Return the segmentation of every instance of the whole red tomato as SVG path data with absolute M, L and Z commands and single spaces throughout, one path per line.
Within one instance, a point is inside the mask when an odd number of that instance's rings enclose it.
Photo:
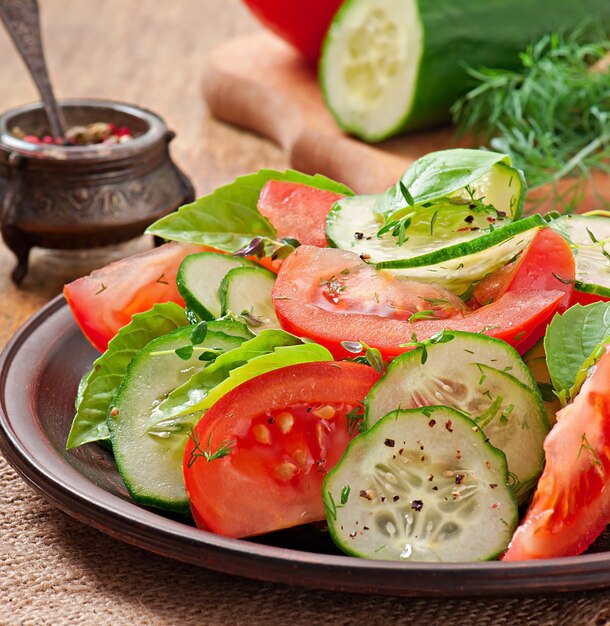
M 343 0 L 304 0 L 300 1 L 288 0 L 243 0 L 261 23 L 303 53 L 314 65 L 319 58 L 321 45 L 332 18 Z

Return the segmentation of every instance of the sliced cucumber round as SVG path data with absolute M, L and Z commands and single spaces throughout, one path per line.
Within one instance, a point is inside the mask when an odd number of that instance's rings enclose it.
M 327 218 L 327 236 L 332 246 L 356 252 L 380 269 L 400 270 L 401 274 L 413 279 L 443 284 L 457 293 L 461 293 L 469 286 L 502 266 L 528 246 L 545 222 L 538 214 L 515 222 L 499 221 L 497 229 L 490 224 L 488 211 L 470 212 L 467 204 L 452 204 L 452 199 L 442 199 L 441 203 L 415 209 L 401 246 L 400 240 L 390 232 L 377 235 L 383 224 L 383 217 L 375 211 L 378 196 L 355 196 L 341 199 L 332 208 Z M 495 176 L 507 176 L 502 184 L 496 183 L 493 187 L 507 194 L 509 180 L 514 188 L 520 187 L 521 183 L 516 171 L 502 163 L 494 165 Z M 462 202 L 461 192 L 453 197 L 453 202 Z M 504 206 L 498 200 L 495 205 Z
M 152 411 L 171 391 L 183 384 L 193 375 L 205 368 L 209 362 L 198 360 L 204 349 L 230 350 L 243 342 L 239 338 L 209 331 L 204 341 L 195 347 L 190 358 L 181 358 L 175 351 L 192 345 L 189 339 L 194 326 L 185 326 L 151 341 L 131 361 L 124 379 L 109 409 L 107 420 L 117 467 L 133 499 L 140 503 L 178 512 L 188 512 L 189 505 L 182 477 L 182 460 L 186 439 L 178 447 L 164 438 L 145 434 L 145 427 Z
M 576 264 L 576 281 L 575 288 L 579 291 L 610 298 L 610 218 L 602 216 L 591 216 L 570 214 L 562 216 L 551 222 L 550 226 L 570 243 Z
M 436 197 L 430 192 L 424 196 L 432 196 L 432 200 L 417 204 L 413 207 L 406 206 L 398 185 L 381 195 L 355 196 L 340 199 L 332 208 L 327 217 L 327 237 L 335 247 L 369 255 L 373 262 L 418 256 L 435 251 L 443 247 L 475 239 L 518 218 L 523 204 L 526 186 L 521 172 L 501 160 L 489 166 L 483 175 L 474 179 L 466 188 L 456 185 L 447 196 Z M 446 161 L 468 164 L 468 155 L 478 151 L 450 150 L 431 154 L 426 156 L 434 163 L 427 166 L 426 173 L 433 169 L 436 173 L 439 167 L 451 167 Z M 386 219 L 410 217 L 409 225 L 404 234 L 404 244 L 398 245 L 400 240 L 389 231 L 377 236 Z M 412 167 L 416 169 L 427 157 L 416 161 Z M 451 155 L 451 159 L 442 157 L 446 154 Z M 416 176 L 417 181 L 422 180 L 422 176 Z
M 517 506 L 507 482 L 507 468 L 504 454 L 488 443 L 484 435 L 469 418 L 451 408 L 434 406 L 419 409 L 395 411 L 382 418 L 374 427 L 354 439 L 349 445 L 344 456 L 325 478 L 323 492 L 330 534 L 337 545 L 348 554 L 367 558 L 414 562 L 456 562 L 489 560 L 497 557 L 506 549 L 517 522 Z
M 271 294 L 275 281 L 275 274 L 261 267 L 254 267 L 240 267 L 230 270 L 222 280 L 219 291 L 219 295 L 223 315 L 231 313 L 243 320 L 254 333 L 259 333 L 262 329 L 281 328 L 276 316 Z
M 542 469 L 544 458 L 543 443 L 549 428 L 540 394 L 531 375 L 514 349 L 503 342 L 483 335 L 451 332 L 454 338 L 450 341 L 417 348 L 398 357 L 391 363 L 385 375 L 372 389 L 365 401 L 365 423 L 368 429 L 390 411 L 438 404 L 442 404 L 465 413 L 478 424 L 493 445 L 506 454 L 512 486 L 519 503 L 525 502 Z
M 248 261 L 239 257 L 213 252 L 202 252 L 187 256 L 182 263 L 178 271 L 176 279 L 178 291 L 184 300 L 187 307 L 193 311 L 203 320 L 212 320 L 221 316 L 221 305 L 218 292 L 222 280 L 229 270 L 246 265 Z
M 379 269 L 390 269 L 409 279 L 441 284 L 457 294 L 465 294 L 472 285 L 502 267 L 529 246 L 542 226 L 546 226 L 543 218 L 537 214 L 509 224 L 471 241 L 449 246 L 435 251 L 411 258 L 380 262 L 375 265 Z

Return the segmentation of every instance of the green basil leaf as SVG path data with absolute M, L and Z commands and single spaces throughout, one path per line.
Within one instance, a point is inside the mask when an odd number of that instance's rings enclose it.
M 503 162 L 511 166 L 511 158 L 507 155 L 489 151 L 469 149 L 451 149 L 429 153 L 417 160 L 404 172 L 400 180 L 384 194 L 379 196 L 374 211 L 385 216 L 389 215 L 408 206 L 420 205 L 452 194 L 475 182 L 487 174 L 496 163 Z M 406 187 L 410 198 L 406 199 L 403 191 Z
M 547 364 L 554 389 L 557 393 L 568 392 L 573 388 L 583 366 L 599 345 L 603 343 L 610 335 L 610 302 L 598 302 L 586 306 L 576 305 L 567 310 L 564 314 L 555 316 L 546 331 L 544 342 Z
M 94 362 L 92 370 L 84 376 L 79 387 L 76 403 L 76 412 L 66 445 L 68 450 L 90 442 L 110 439 L 106 421 L 106 416 L 109 405 L 125 375 L 128 366 L 135 354 L 151 340 L 188 323 L 183 308 L 172 302 L 153 305 L 151 310 L 134 315 L 131 322 L 119 330 L 118 334 L 109 342 L 107 351 Z
M 261 190 L 270 179 L 300 183 L 352 196 L 353 192 L 343 185 L 321 175 L 310 176 L 291 170 L 280 172 L 273 170 L 263 169 L 256 173 L 239 177 L 233 182 L 217 189 L 210 194 L 182 207 L 151 225 L 146 232 L 165 239 L 211 246 L 227 252 L 233 252 L 247 245 L 256 235 L 276 239 L 276 231 L 268 220 L 258 212 L 257 205 Z

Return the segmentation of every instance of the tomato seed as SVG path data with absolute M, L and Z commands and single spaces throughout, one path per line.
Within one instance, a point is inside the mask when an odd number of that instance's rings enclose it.
M 279 413 L 276 417 L 276 421 L 280 430 L 282 434 L 287 434 L 292 429 L 294 422 L 294 418 L 292 414 L 286 411 Z
M 313 411 L 314 415 L 326 420 L 330 420 L 333 419 L 336 413 L 336 409 L 329 405 L 325 405 Z
M 286 481 L 290 480 L 297 473 L 298 469 L 295 465 L 286 461 L 279 464 L 275 467 L 274 474 L 279 480 Z
M 271 434 L 269 429 L 266 425 L 262 424 L 257 424 L 252 429 L 252 433 L 256 441 L 263 444 L 268 445 L 271 443 Z

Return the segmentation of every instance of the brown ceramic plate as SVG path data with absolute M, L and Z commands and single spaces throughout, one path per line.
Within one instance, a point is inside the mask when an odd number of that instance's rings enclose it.
M 610 554 L 604 540 L 596 544 L 596 552 L 573 558 L 519 563 L 414 564 L 361 560 L 339 554 L 323 532 L 310 527 L 269 535 L 253 541 L 229 539 L 209 533 L 135 504 L 130 500 L 108 452 L 97 445 L 89 445 L 68 453 L 64 445 L 73 414 L 74 399 L 80 378 L 90 367 L 97 354 L 80 333 L 63 298 L 58 297 L 41 310 L 17 333 L 0 358 L 0 445 L 5 456 L 24 479 L 55 505 L 72 516 L 118 539 L 165 556 L 224 572 L 265 580 L 334 590 L 415 596 L 509 595 L 610 587 Z

